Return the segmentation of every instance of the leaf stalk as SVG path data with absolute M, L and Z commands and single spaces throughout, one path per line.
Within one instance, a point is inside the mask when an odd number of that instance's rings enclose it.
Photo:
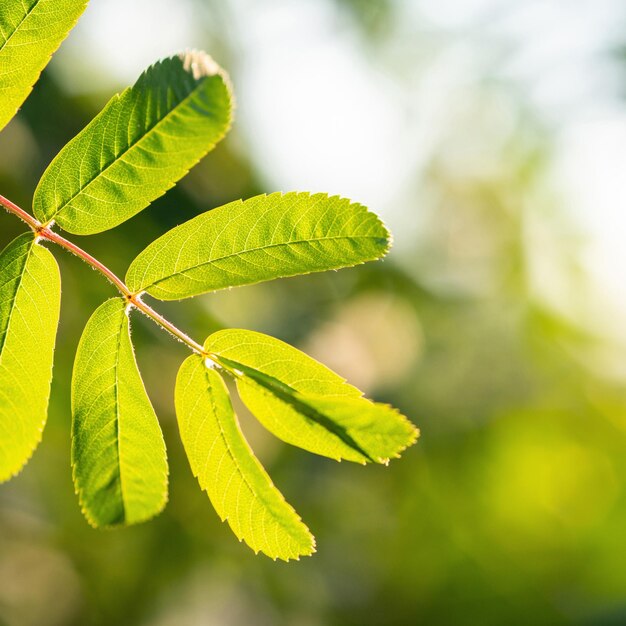
M 37 219 L 0 194 L 0 205 L 10 213 L 15 215 L 28 225 L 38 238 L 53 242 L 63 248 L 89 265 L 105 277 L 121 294 L 130 305 L 140 311 L 158 325 L 186 345 L 194 352 L 205 358 L 213 360 L 201 345 L 182 331 L 147 304 L 142 301 L 141 294 L 132 293 L 121 279 L 101 262 L 78 246 L 52 230 L 50 226 L 41 224 Z

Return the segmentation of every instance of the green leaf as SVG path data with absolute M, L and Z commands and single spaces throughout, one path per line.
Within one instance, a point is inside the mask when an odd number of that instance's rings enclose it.
M 321 194 L 293 193 L 276 193 L 233 202 L 203 214 L 171 230 L 146 248 L 131 265 L 126 278 L 129 288 L 135 293 L 144 292 L 163 300 L 175 300 L 233 286 L 251 284 L 271 279 L 351 266 L 382 257 L 390 246 L 390 235 L 377 216 L 361 205 L 352 203 L 348 200 Z
M 227 78 L 214 61 L 203 52 L 192 51 L 157 62 L 144 72 L 133 87 L 114 97 L 91 123 L 63 148 L 45 172 L 35 192 L 34 211 L 37 218 L 45 224 L 53 220 L 66 231 L 82 235 L 96 233 L 109 229 L 132 217 L 169 189 L 225 135 L 231 123 L 231 96 Z
M 56 261 L 49 251 L 36 243 L 32 233 L 27 233 L 18 237 L 0 253 L 0 481 L 5 481 L 21 470 L 38 445 L 46 421 L 52 376 L 53 356 L 60 306 L 60 276 Z
M 287 560 L 314 552 L 314 539 L 295 511 L 284 499 L 252 452 L 240 429 L 229 398 L 227 389 L 219 374 L 205 365 L 202 357 L 195 355 L 188 358 L 181 367 L 176 383 L 176 408 L 181 436 L 192 470 L 223 522 L 227 519 L 233 531 L 240 540 L 244 540 L 256 552 L 261 551 L 270 557 Z
M 84 514 L 90 523 L 95 527 L 137 523 L 150 518 L 162 511 L 167 499 L 167 480 L 168 470 L 165 446 L 159 424 L 142 382 L 137 366 L 130 337 L 130 327 L 125 302 L 120 298 L 113 298 L 99 307 L 88 322 L 79 344 L 74 367 L 72 386 L 72 459 L 74 482 Z
M 323 365 L 298 350 L 279 340 L 253 331 L 231 329 L 216 332 L 206 340 L 205 349 L 217 363 L 235 376 L 239 393 L 244 403 L 267 429 L 285 442 L 324 456 L 364 463 L 371 462 L 386 463 L 417 440 L 419 432 L 406 418 L 390 406 L 372 402 L 361 396 L 361 392 Z
M 30 93 L 42 70 L 61 43 L 75 24 L 87 5 L 87 0 L 2 0 L 0 14 L 0 129 L 4 128 Z

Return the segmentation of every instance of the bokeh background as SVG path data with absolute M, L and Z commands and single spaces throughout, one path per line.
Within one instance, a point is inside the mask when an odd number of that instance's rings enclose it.
M 3 626 L 120 625 L 170 626 L 238 625 L 617 625 L 626 623 L 626 179 L 626 7 L 621 0 L 93 0 L 16 118 L 0 136 L 0 191 L 27 209 L 39 176 L 56 152 L 89 121 L 114 92 L 131 83 L 153 61 L 185 47 L 205 48 L 231 73 L 238 101 L 236 126 L 227 139 L 166 196 L 122 227 L 79 242 L 121 275 L 142 247 L 174 225 L 233 199 L 276 190 L 325 191 L 353 198 L 381 214 L 395 234 L 395 249 L 385 261 L 352 269 L 246 287 L 158 307 L 198 340 L 221 327 L 243 327 L 270 333 L 320 358 L 378 400 L 394 403 L 423 430 L 420 442 L 387 468 L 339 465 L 272 440 L 240 407 L 244 431 L 276 482 L 318 537 L 318 554 L 294 564 L 276 563 L 240 545 L 214 512 L 190 472 L 176 430 L 172 395 L 176 371 L 187 352 L 148 320 L 134 319 L 138 359 L 165 433 L 171 468 L 170 503 L 158 520 L 126 530 L 95 531 L 82 519 L 71 483 L 69 385 L 74 352 L 87 317 L 113 289 L 79 261 L 59 251 L 64 287 L 51 410 L 42 445 L 19 477 L 0 487 L 0 622 Z M 0 246 L 24 229 L 7 215 L 0 215 Z

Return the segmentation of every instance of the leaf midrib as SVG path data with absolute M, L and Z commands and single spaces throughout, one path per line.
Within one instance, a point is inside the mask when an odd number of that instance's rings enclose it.
M 124 484 L 122 474 L 122 462 L 120 428 L 120 416 L 119 393 L 119 369 L 123 327 L 127 315 L 123 311 L 122 320 L 120 327 L 120 331 L 118 335 L 115 368 L 115 390 L 114 394 L 115 398 L 116 416 L 115 424 L 116 428 L 116 434 L 118 471 L 119 475 L 122 512 L 123 519 L 125 522 L 127 513 L 126 508 L 124 492 Z
M 146 291 L 166 281 L 189 272 L 203 267 L 212 265 L 220 261 L 236 257 L 241 257 L 245 255 L 264 250 L 286 246 L 296 246 L 309 243 L 325 241 L 351 240 L 368 239 L 376 239 L 387 240 L 383 235 L 378 237 L 373 235 L 361 236 L 356 235 L 354 236 L 340 236 L 320 237 L 297 240 L 266 245 L 248 249 L 215 258 L 175 272 L 166 277 L 159 279 L 140 289 L 140 292 Z
M 0 53 L 2 53 L 9 42 L 15 34 L 20 28 L 24 22 L 34 11 L 39 4 L 41 0 L 36 0 L 32 7 L 29 9 L 13 30 L 9 36 L 5 41 L 0 47 Z
M 98 170 L 96 174 L 89 178 L 86 184 L 82 186 L 49 217 L 47 218 L 47 222 L 58 218 L 58 215 L 76 199 L 80 195 L 85 192 L 92 183 L 101 176 L 114 165 L 124 158 L 124 156 L 132 150 L 139 144 L 161 124 L 167 120 L 178 108 L 184 106 L 188 100 L 194 96 L 200 87 L 205 83 L 206 79 L 213 77 L 211 76 L 202 77 L 202 82 L 198 83 L 189 95 L 179 102 L 155 123 L 148 128 L 146 132 L 128 146 L 118 155 L 103 168 Z M 118 96 L 118 105 L 124 94 L 134 90 L 136 85 L 125 92 Z
M 19 275 L 19 280 L 16 281 L 16 285 L 12 300 L 11 311 L 10 311 L 5 333 L 0 346 L 0 366 L 2 362 L 2 357 L 11 326 L 13 315 L 16 309 L 15 303 L 16 303 L 18 292 L 22 284 L 26 271 L 27 265 L 34 248 L 35 242 L 33 241 L 30 245 L 21 271 Z

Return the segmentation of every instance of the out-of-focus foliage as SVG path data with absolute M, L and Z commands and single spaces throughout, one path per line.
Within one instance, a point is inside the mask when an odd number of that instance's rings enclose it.
M 212 514 L 208 500 L 189 478 L 188 464 L 177 438 L 171 389 L 185 352 L 148 323 L 133 326 L 140 365 L 163 427 L 171 465 L 171 504 L 151 525 L 105 533 L 87 527 L 75 503 L 69 467 L 69 379 L 72 356 L 90 311 L 113 293 L 74 258 L 60 257 L 66 279 L 50 419 L 40 451 L 19 478 L 0 489 L 0 624 L 292 625 L 465 624 L 622 624 L 626 618 L 626 389 L 615 364 L 624 360 L 618 345 L 597 337 L 578 321 L 576 303 L 590 296 L 577 262 L 577 239 L 547 181 L 554 138 L 528 104 L 523 89 L 487 78 L 467 91 L 423 170 L 414 174 L 414 194 L 406 199 L 407 221 L 420 235 L 406 245 L 411 228 L 396 234 L 398 252 L 382 264 L 222 292 L 192 300 L 184 314 L 166 304 L 167 314 L 197 337 L 225 327 L 249 327 L 281 337 L 319 358 L 379 401 L 392 402 L 422 427 L 421 443 L 390 468 L 341 466 L 274 443 L 237 405 L 245 434 L 287 497 L 294 500 L 321 544 L 316 558 L 289 565 L 255 558 Z M 256 175 L 258 164 L 247 161 L 239 138 L 218 147 L 180 186 L 114 233 L 90 237 L 89 250 L 122 274 L 139 251 L 164 231 L 214 206 L 267 191 Z M 19 203 L 28 204 L 28 193 L 53 154 L 99 110 L 103 98 L 71 97 L 55 82 L 54 74 L 45 74 L 21 113 L 0 138 L 0 190 Z M 19 224 L 3 219 L 2 246 L 20 232 Z M 430 63 L 422 58 L 417 72 L 425 76 Z M 356 11 L 370 3 L 342 2 Z

